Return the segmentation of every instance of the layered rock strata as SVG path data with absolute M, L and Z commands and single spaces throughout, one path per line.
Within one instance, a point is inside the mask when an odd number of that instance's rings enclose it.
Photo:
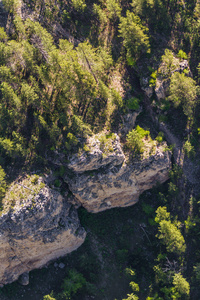
M 77 212 L 73 205 L 69 201 L 70 197 L 65 200 L 58 191 L 53 190 L 44 182 L 42 178 L 36 175 L 31 175 L 17 181 L 11 185 L 3 201 L 4 209 L 1 213 L 0 220 L 0 285 L 11 283 L 19 278 L 24 284 L 28 284 L 28 272 L 32 270 L 43 266 L 50 261 L 71 252 L 79 247 L 84 241 L 86 235 L 85 230 L 81 227 L 78 219 Z M 132 205 L 138 201 L 139 196 L 143 191 L 152 188 L 158 182 L 162 183 L 168 179 L 168 173 L 170 166 L 170 153 L 164 150 L 164 145 L 156 145 L 152 154 L 140 160 L 135 160 L 127 162 L 120 143 L 119 137 L 115 134 L 109 135 L 97 135 L 89 138 L 87 143 L 84 147 L 85 150 L 78 154 L 72 156 L 67 164 L 65 180 L 68 184 L 70 190 L 75 197 L 77 206 L 81 205 L 89 211 L 94 213 L 114 207 L 124 207 Z
M 18 279 L 21 274 L 43 266 L 48 262 L 54 259 L 64 255 L 78 248 L 84 241 L 86 234 L 84 230 L 80 225 L 76 211 L 71 204 L 67 203 L 59 193 L 50 189 L 49 187 L 45 186 L 36 194 L 29 192 L 33 189 L 21 185 L 17 188 L 22 190 L 22 196 L 25 188 L 29 193 L 28 199 L 22 199 L 20 204 L 18 201 L 1 214 L 0 221 L 0 282 L 1 286 L 5 284 L 10 283 Z
M 106 158 L 102 153 L 98 139 L 93 139 L 88 147 L 91 145 L 91 152 L 85 152 L 80 155 L 73 156 L 68 165 L 72 172 L 68 173 L 65 178 L 66 182 L 79 203 L 89 211 L 94 213 L 115 207 L 124 207 L 132 205 L 137 202 L 139 197 L 142 192 L 153 187 L 157 182 L 162 183 L 168 179 L 168 174 L 171 164 L 169 151 L 164 151 L 163 146 L 157 146 L 153 155 L 143 159 L 127 163 L 126 162 L 125 156 L 120 145 L 119 138 L 114 139 L 111 143 L 113 147 L 111 153 L 108 152 Z

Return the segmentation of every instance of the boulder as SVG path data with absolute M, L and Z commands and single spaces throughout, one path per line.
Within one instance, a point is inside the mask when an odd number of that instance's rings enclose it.
M 31 178 L 12 184 L 5 198 L 5 208 L 0 217 L 0 282 L 1 286 L 5 284 L 10 283 L 18 279 L 21 274 L 20 281 L 23 285 L 28 283 L 27 275 L 29 271 L 43 266 L 50 261 L 66 254 L 78 248 L 84 241 L 86 235 L 85 231 L 80 225 L 76 210 L 61 196 L 59 192 L 53 190 L 44 184 L 41 187 L 41 177 L 37 184 Z M 31 179 L 34 183 L 29 186 L 27 182 Z M 11 202 L 9 207 L 9 200 Z
M 82 151 L 82 153 L 75 154 L 69 157 L 69 162 L 67 166 L 69 169 L 77 173 L 82 173 L 88 171 L 95 170 L 107 165 L 112 164 L 112 166 L 116 166 L 121 164 L 124 161 L 125 157 L 120 144 L 119 137 L 117 134 L 113 134 L 110 138 L 106 133 L 101 133 L 88 138 L 86 145 L 88 151 Z
M 88 166 L 81 165 L 83 169 L 79 168 L 79 172 L 70 173 L 65 176 L 65 180 L 68 184 L 71 191 L 79 203 L 89 211 L 94 213 L 115 207 L 124 207 L 132 205 L 138 201 L 140 194 L 144 191 L 153 187 L 157 182 L 162 183 L 168 179 L 168 172 L 171 166 L 170 155 L 169 151 L 164 151 L 163 146 L 158 146 L 154 154 L 144 159 L 136 160 L 132 162 L 126 163 L 125 160 L 123 162 L 116 164 L 116 159 L 114 160 L 115 164 L 111 164 L 110 160 L 108 165 L 99 165 L 99 169 L 92 169 L 89 171 Z M 86 165 L 87 161 L 85 161 Z

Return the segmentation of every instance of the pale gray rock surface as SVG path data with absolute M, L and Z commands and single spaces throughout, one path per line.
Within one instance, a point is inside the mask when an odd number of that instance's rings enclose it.
M 170 155 L 169 151 L 163 151 L 163 147 L 157 147 L 154 155 L 152 155 L 147 158 L 127 164 L 125 161 L 125 155 L 123 162 L 120 158 L 117 162 L 116 155 L 112 155 L 113 163 L 110 156 L 107 166 L 106 164 L 100 165 L 98 169 L 93 168 L 89 170 L 86 159 L 82 167 L 77 163 L 80 166 L 78 172 L 74 172 L 66 175 L 65 180 L 68 184 L 71 191 L 81 205 L 89 211 L 94 213 L 115 207 L 126 207 L 135 204 L 138 200 L 140 194 L 144 191 L 153 187 L 157 182 L 162 183 L 168 179 L 168 172 L 171 166 Z M 95 153 L 93 156 L 94 162 L 96 162 Z M 89 165 L 93 166 L 92 160 Z
M 153 87 L 151 86 L 149 86 L 149 82 L 150 78 L 148 77 L 144 77 L 140 80 L 141 88 L 144 92 L 147 97 L 150 98 L 153 94 Z
M 80 156 L 80 154 L 75 154 L 69 158 L 70 161 L 68 165 L 68 168 L 73 171 L 78 173 L 82 173 L 84 172 L 98 169 L 109 164 L 112 164 L 112 166 L 118 165 L 122 163 L 124 161 L 125 157 L 120 144 L 118 135 L 114 134 L 114 139 L 108 139 L 108 152 L 104 149 L 104 145 L 101 146 L 101 143 L 99 139 L 102 135 L 95 135 L 91 137 L 89 137 L 87 143 L 88 151 L 83 151 Z
M 20 275 L 26 273 L 19 278 L 25 285 L 27 281 L 23 279 L 27 273 L 32 270 L 43 266 L 50 261 L 71 252 L 79 247 L 84 241 L 86 234 L 84 230 L 80 225 L 76 211 L 58 192 L 51 190 L 47 185 L 40 190 L 38 194 L 33 197 L 28 198 L 21 206 L 17 203 L 6 212 L 1 215 L 0 220 L 0 284 L 2 285 L 13 282 L 18 279 Z

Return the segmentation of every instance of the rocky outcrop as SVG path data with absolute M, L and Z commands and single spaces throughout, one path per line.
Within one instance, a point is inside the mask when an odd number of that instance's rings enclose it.
M 74 162 L 74 157 L 68 166 L 72 169 L 72 161 L 76 167 L 75 166 L 72 173 L 66 175 L 65 179 L 68 184 L 70 189 L 75 196 L 78 202 L 89 211 L 94 213 L 115 207 L 124 207 L 132 205 L 138 201 L 139 196 L 143 191 L 151 188 L 158 182 L 162 183 L 168 179 L 168 172 L 171 164 L 170 161 L 170 155 L 168 151 L 164 151 L 164 147 L 160 146 L 156 148 L 154 154 L 144 159 L 131 162 L 127 164 L 125 158 L 121 149 L 119 139 L 115 139 L 115 143 L 117 143 L 116 147 L 120 152 L 119 160 L 116 154 L 108 155 L 107 165 L 105 159 L 102 165 L 99 160 L 98 147 L 97 143 L 97 152 L 88 153 L 88 160 L 86 159 L 87 154 L 85 153 L 78 157 L 76 157 L 76 165 Z
M 7 206 L 5 205 L 5 209 L 0 218 L 0 284 L 2 285 L 13 282 L 22 274 L 37 268 L 44 266 L 47 262 L 64 255 L 78 248 L 84 241 L 86 234 L 84 230 L 80 225 L 76 210 L 56 191 L 54 191 L 45 185 L 38 185 L 34 182 L 32 185 L 38 188 L 43 187 L 36 193 L 32 186 L 27 186 L 27 180 L 12 185 L 6 196 Z M 9 198 L 12 206 L 8 206 Z
M 103 134 L 89 137 L 87 143 L 88 151 L 83 151 L 81 155 L 77 154 L 71 156 L 70 161 L 68 165 L 68 168 L 77 173 L 82 173 L 88 171 L 95 170 L 110 164 L 113 166 L 121 164 L 124 161 L 125 157 L 123 152 L 119 141 L 119 137 L 115 134 L 111 137 L 106 137 L 106 133 L 104 136 Z
M 159 74 L 156 80 L 155 90 L 155 94 L 156 94 L 158 100 L 165 99 L 168 95 L 168 91 L 170 84 L 170 79 L 171 78 L 167 77 L 166 78 L 162 76 L 162 72 L 158 72 Z M 186 60 L 181 60 L 181 62 L 178 58 L 174 57 L 174 69 L 172 73 L 176 72 L 180 72 L 181 73 L 185 71 L 187 74 L 187 76 L 192 76 L 191 70 L 190 70 L 188 61 Z M 158 70 L 162 70 L 162 64 L 161 64 Z
M 185 72 L 186 76 L 192 77 L 192 73 L 189 66 L 188 60 L 184 59 L 177 58 L 173 52 L 171 52 L 172 54 L 173 59 L 171 62 L 171 66 L 166 66 L 165 62 L 160 62 L 160 64 L 155 64 L 157 65 L 153 67 L 158 71 L 154 72 L 155 79 L 154 77 L 155 81 L 152 85 L 151 83 L 152 77 L 151 77 L 153 73 L 151 75 L 145 74 L 140 65 L 140 84 L 141 88 L 146 96 L 149 98 L 151 98 L 155 91 L 155 94 L 158 100 L 165 99 L 168 95 L 170 83 L 170 76 L 175 72 L 181 72 L 179 73 Z
M 149 86 L 149 82 L 150 78 L 148 77 L 142 77 L 140 81 L 141 87 L 141 88 L 147 97 L 150 98 L 153 94 L 153 87 L 151 86 Z
M 10 187 L 3 201 L 4 207 L 0 217 L 0 285 L 11 283 L 19 278 L 21 283 L 25 285 L 29 283 L 29 271 L 43 266 L 50 261 L 66 254 L 78 248 L 84 241 L 86 235 L 85 231 L 80 225 L 75 207 L 70 201 L 70 197 L 64 199 L 59 192 L 51 189 L 46 182 L 51 183 L 50 176 L 45 180 L 36 175 L 31 175 L 14 182 Z M 118 135 L 114 134 L 99 134 L 89 138 L 82 153 L 72 155 L 67 165 L 65 179 L 76 200 L 74 204 L 77 206 L 81 205 L 91 212 L 99 212 L 114 207 L 123 207 L 132 205 L 138 201 L 139 196 L 143 191 L 152 187 L 158 182 L 162 183 L 168 179 L 168 171 L 170 167 L 170 155 L 168 151 L 164 151 L 164 145 L 156 146 L 153 154 L 141 160 L 136 160 L 128 163 L 123 152 Z

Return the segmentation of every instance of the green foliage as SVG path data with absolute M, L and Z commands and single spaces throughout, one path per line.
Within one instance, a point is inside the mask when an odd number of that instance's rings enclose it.
M 49 295 L 45 295 L 43 298 L 43 300 L 56 300 L 56 299 L 53 294 L 53 293 L 52 291 Z
M 151 73 L 150 77 L 151 77 L 149 81 L 149 86 L 151 86 L 151 87 L 156 85 L 157 73 L 157 71 L 155 71 Z
M 13 209 L 16 204 L 20 206 L 22 202 L 22 200 L 32 199 L 33 204 L 34 206 L 34 197 L 39 193 L 41 189 L 45 187 L 45 185 L 42 181 L 42 178 L 39 179 L 38 175 L 34 174 L 35 175 L 28 175 L 25 177 L 19 182 L 14 182 L 10 185 L 8 190 L 7 190 L 2 202 L 3 204 L 3 209 L 4 211 L 8 211 L 12 206 Z
M 175 164 L 172 169 L 172 170 L 169 171 L 169 175 L 171 180 L 172 180 L 173 183 L 177 182 L 177 180 L 178 180 L 182 177 L 183 173 L 183 171 L 181 167 L 179 165 Z
M 65 148 L 66 146 L 67 150 L 71 150 L 73 147 L 77 146 L 78 142 L 78 140 L 75 135 L 71 134 L 73 133 L 68 133 L 67 136 L 67 142 L 65 142 Z
M 173 252 L 179 254 L 185 252 L 185 243 L 184 239 L 181 234 L 179 230 L 177 229 L 175 225 L 170 222 L 171 221 L 162 220 L 159 224 L 159 230 L 160 234 L 158 236 L 159 239 L 162 239 L 163 242 L 166 246 L 168 252 Z
M 2 0 L 3 4 L 7 11 L 9 11 L 11 13 L 16 13 L 17 8 L 20 6 L 20 1 L 18 0 Z
M 85 10 L 86 6 L 85 0 L 71 0 L 72 4 L 73 7 L 78 11 L 83 12 Z
M 114 133 L 110 133 L 104 134 L 105 133 L 101 133 L 97 135 L 97 137 L 100 142 L 100 148 L 103 152 L 105 156 L 106 154 L 114 151 L 113 147 L 113 143 L 116 139 L 116 135 Z
M 35 175 L 31 177 L 31 183 L 35 184 L 34 185 L 38 184 L 39 176 L 40 175 L 36 175 L 35 173 Z
M 101 6 L 95 3 L 93 5 L 93 11 L 96 16 L 97 14 L 98 20 L 99 18 L 100 23 L 104 25 L 107 21 L 107 18 L 106 13 L 101 7 Z
M 168 191 L 170 195 L 170 196 L 175 197 L 177 196 L 179 192 L 178 188 L 175 183 L 170 182 L 168 186 Z
M 136 291 L 136 293 L 139 292 L 139 285 L 133 281 L 132 280 L 129 284 L 131 288 L 134 293 L 129 294 L 127 294 L 128 297 L 122 300 L 138 300 L 139 298 L 135 293 Z M 131 276 L 135 276 L 135 272 L 130 268 L 126 268 L 125 270 L 126 274 Z
M 59 179 L 56 179 L 54 182 L 54 186 L 57 188 L 59 188 L 61 185 L 61 183 Z
M 106 3 L 106 7 L 109 13 L 109 18 L 112 19 L 116 19 L 117 17 L 120 18 L 121 14 L 121 10 L 122 10 L 120 6 L 120 1 L 118 0 L 107 0 Z
M 192 217 L 190 216 L 189 215 L 185 221 L 184 220 L 185 226 L 185 230 L 187 234 L 191 232 L 189 231 L 196 226 L 196 222 L 192 220 Z
M 128 10 L 127 9 L 126 16 L 127 17 L 121 17 L 120 19 L 119 30 L 120 36 L 123 40 L 123 44 L 127 52 L 127 59 L 132 58 L 136 58 L 136 59 L 140 57 L 142 53 L 149 53 L 150 49 L 149 38 L 147 34 L 148 30 L 147 27 L 143 26 L 141 22 L 140 18 L 133 13 Z
M 119 109 L 123 107 L 123 100 L 119 92 L 118 93 L 115 89 L 111 89 L 112 103 L 116 105 Z
M 184 253 L 186 249 L 185 241 L 183 235 L 182 235 L 180 230 L 177 225 L 173 224 L 170 219 L 170 213 L 168 212 L 167 211 L 166 207 L 159 207 L 156 211 L 156 215 L 155 220 L 159 225 L 159 234 L 156 236 L 163 241 L 161 242 L 165 245 L 168 252 L 177 253 L 175 254 L 180 255 Z
M 131 294 L 127 294 L 128 297 L 122 300 L 137 300 L 140 298 L 138 296 L 132 293 Z
M 191 145 L 190 141 L 187 140 L 184 144 L 183 149 L 184 152 L 187 157 L 193 157 L 195 155 L 194 146 Z
M 132 131 L 127 134 L 127 145 L 130 149 L 136 153 L 140 153 L 140 154 L 144 152 L 143 148 L 144 146 L 144 142 L 143 142 L 141 137 L 139 133 L 135 130 L 133 129 Z
M 180 273 L 176 273 L 173 277 L 173 280 L 174 290 L 177 294 L 178 297 L 176 298 L 181 298 L 183 296 L 189 296 L 190 290 L 190 286 L 188 282 L 186 280 Z
M 153 207 L 152 206 L 148 204 L 143 202 L 142 205 L 142 210 L 149 216 L 153 215 L 154 211 Z
M 161 206 L 157 208 L 156 213 L 155 221 L 158 223 L 159 223 L 164 220 L 168 220 L 169 222 L 170 218 L 170 214 L 171 213 L 167 212 L 167 208 L 165 207 L 161 207 Z
M 127 145 L 130 149 L 136 153 L 140 154 L 144 152 L 144 143 L 143 139 L 146 139 L 150 137 L 150 132 L 147 130 L 145 130 L 138 125 L 137 124 L 136 128 L 131 131 L 127 134 Z
M 0 203 L 5 194 L 6 190 L 6 184 L 5 177 L 6 175 L 2 167 L 0 165 Z
M 200 280 L 200 263 L 199 263 L 193 267 L 195 275 L 196 280 L 199 282 Z
M 181 59 L 181 60 L 185 59 L 186 61 L 188 59 L 187 55 L 183 50 L 179 50 L 178 55 L 177 53 L 177 57 Z
M 169 91 L 169 95 L 168 99 L 173 102 L 175 107 L 177 107 L 182 104 L 184 114 L 189 118 L 192 118 L 197 96 L 197 90 L 195 81 L 191 78 L 186 76 L 182 73 L 175 72 L 172 76 Z
M 162 62 L 160 67 L 158 71 L 163 77 L 169 78 L 173 72 L 177 69 L 178 65 L 178 63 L 174 56 L 172 51 L 168 49 L 165 49 L 165 53 L 162 57 L 161 60 Z
M 3 27 L 0 27 L 0 41 L 7 41 L 8 37 Z
M 158 143 L 162 143 L 163 142 L 164 134 L 163 132 L 159 132 L 157 138 L 156 136 L 156 141 L 158 141 Z
M 185 240 L 177 226 L 175 225 L 170 221 L 166 220 L 163 220 L 159 222 L 159 226 L 158 230 L 159 230 L 158 238 L 161 239 L 163 244 L 165 245 L 168 252 L 177 253 L 175 254 L 180 255 L 184 253 L 186 249 Z
M 70 271 L 69 269 L 68 275 L 64 280 L 63 284 L 62 285 L 63 292 L 62 292 L 58 295 L 62 298 L 60 299 L 71 299 L 72 295 L 73 296 L 84 287 L 86 286 L 86 280 L 81 273 L 79 273 L 75 270 L 71 269 Z
M 132 97 L 128 99 L 127 103 L 127 107 L 132 110 L 138 110 L 140 107 L 139 102 L 140 104 L 140 99 L 139 99 L 135 97 Z

